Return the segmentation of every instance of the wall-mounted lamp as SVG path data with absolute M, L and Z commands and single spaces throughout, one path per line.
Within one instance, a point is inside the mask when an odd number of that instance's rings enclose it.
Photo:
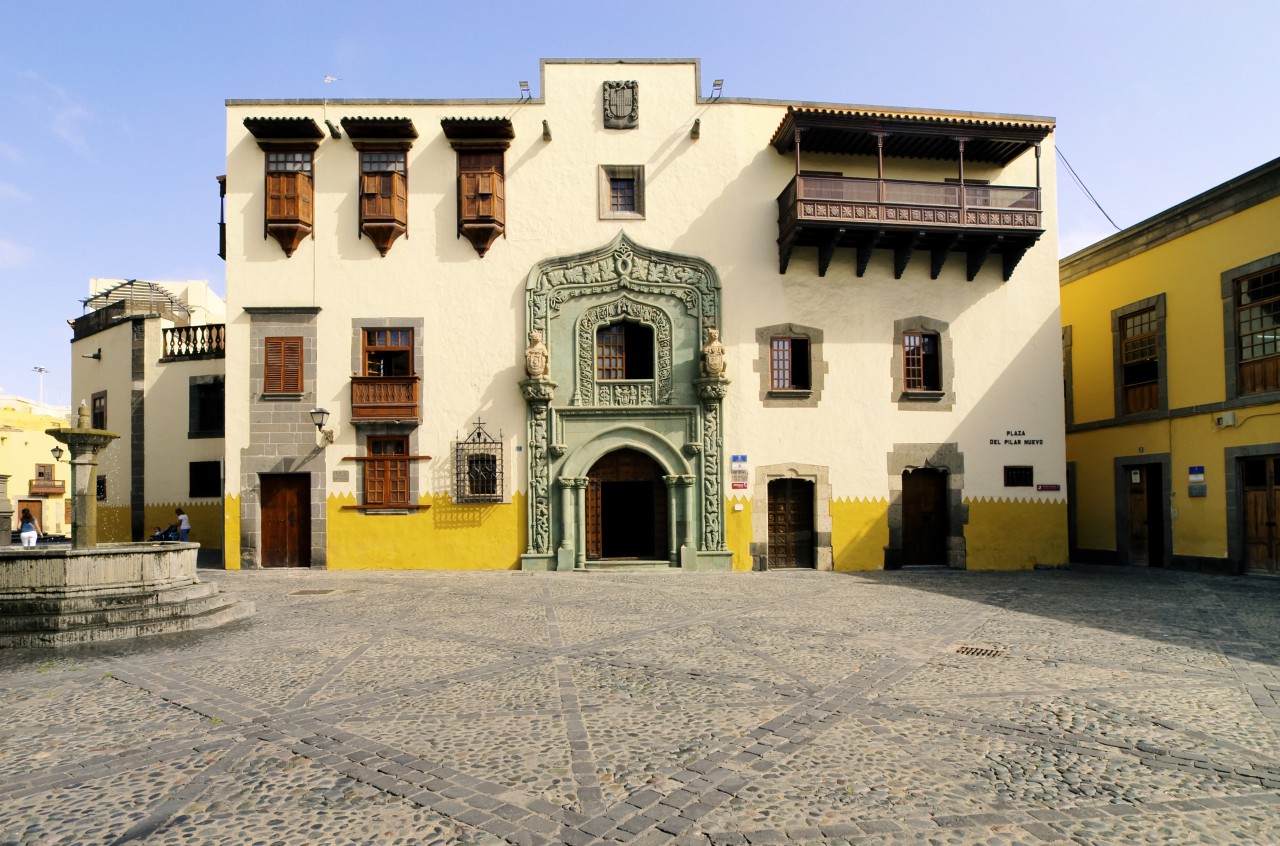
M 528 81 L 519 81 L 520 95 L 520 100 L 526 100 L 531 99 L 531 89 Z
M 710 99 L 713 100 L 717 100 L 721 98 L 724 81 L 723 79 L 714 79 Z
M 100 361 L 102 357 L 102 351 L 99 347 L 94 353 L 90 354 L 81 354 L 81 357 L 87 359 L 98 360 Z
M 700 118 L 696 118 L 691 128 L 690 137 L 693 140 L 698 140 L 700 137 Z
M 332 444 L 334 441 L 334 432 L 324 428 L 329 418 L 330 414 L 326 409 L 320 408 L 314 408 L 309 412 L 313 423 L 316 427 L 324 444 Z
M 56 462 L 60 462 L 65 452 L 60 446 L 54 446 L 50 451 L 52 455 Z

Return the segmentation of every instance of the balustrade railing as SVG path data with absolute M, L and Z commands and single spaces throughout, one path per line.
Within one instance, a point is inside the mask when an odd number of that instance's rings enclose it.
M 174 360 L 225 357 L 225 324 L 205 324 L 201 325 L 172 327 L 163 330 L 162 357 L 167 360 Z

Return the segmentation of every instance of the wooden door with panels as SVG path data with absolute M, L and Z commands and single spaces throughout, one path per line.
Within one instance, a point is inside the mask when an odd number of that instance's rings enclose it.
M 815 564 L 814 482 L 802 479 L 781 478 L 769 480 L 767 488 L 768 538 L 768 569 L 789 568 L 813 568 Z
M 262 526 L 261 567 L 309 567 L 311 562 L 310 547 L 310 474 L 265 474 L 261 476 L 261 520 Z
M 902 479 L 902 565 L 948 565 L 947 539 L 950 534 L 947 497 L 948 473 L 940 470 L 921 468 L 904 473 Z
M 668 554 L 668 522 L 667 489 L 663 479 L 664 471 L 650 456 L 636 450 L 623 448 L 603 456 L 589 471 L 586 508 L 586 557 L 590 560 L 614 559 L 665 560 Z
M 1250 572 L 1274 575 L 1280 573 L 1280 455 L 1246 459 L 1241 462 L 1245 556 L 1245 568 Z

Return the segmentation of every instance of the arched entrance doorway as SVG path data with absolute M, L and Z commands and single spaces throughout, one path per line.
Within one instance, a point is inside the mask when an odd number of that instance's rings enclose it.
M 949 526 L 947 494 L 947 472 L 938 469 L 920 468 L 904 472 L 902 478 L 902 565 L 944 565 L 948 564 L 947 539 L 950 532 Z
M 622 448 L 609 453 L 599 459 L 588 472 L 588 493 L 586 505 L 586 546 L 588 560 L 615 559 L 659 560 L 667 558 L 668 538 L 667 490 L 663 481 L 664 471 L 654 459 L 636 449 Z

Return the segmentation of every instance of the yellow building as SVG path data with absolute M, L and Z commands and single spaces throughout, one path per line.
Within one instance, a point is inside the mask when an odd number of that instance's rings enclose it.
M 25 507 L 36 517 L 43 532 L 49 535 L 69 535 L 69 459 L 64 453 L 59 462 L 51 451 L 61 445 L 46 433 L 47 429 L 69 427 L 67 407 L 44 406 L 31 400 L 10 396 L 0 398 L 0 481 L 0 496 L 0 517 L 12 511 L 11 528 L 16 529 L 18 516 Z M 0 544 L 8 544 L 9 537 L 0 537 Z
M 180 507 L 191 517 L 191 540 L 201 544 L 201 563 L 220 563 L 223 544 L 223 497 L 225 305 L 204 281 L 165 282 L 113 279 L 92 279 L 82 317 L 69 321 L 73 331 L 71 350 L 73 399 L 90 407 L 92 426 L 120 435 L 99 454 L 97 484 L 99 539 L 104 542 L 140 541 L 175 522 L 175 509 Z
M 1060 261 L 1073 560 L 1123 563 L 1237 573 L 1278 573 L 1280 505 L 1280 161 L 1274 160 Z
M 695 60 L 544 60 L 537 92 L 507 99 L 228 100 L 225 191 L 228 567 L 607 569 L 613 567 L 739 570 L 787 567 L 851 570 L 917 565 L 1023 569 L 1066 562 L 1065 438 L 1061 395 L 1053 119 L 1042 117 L 732 97 L 705 85 Z

